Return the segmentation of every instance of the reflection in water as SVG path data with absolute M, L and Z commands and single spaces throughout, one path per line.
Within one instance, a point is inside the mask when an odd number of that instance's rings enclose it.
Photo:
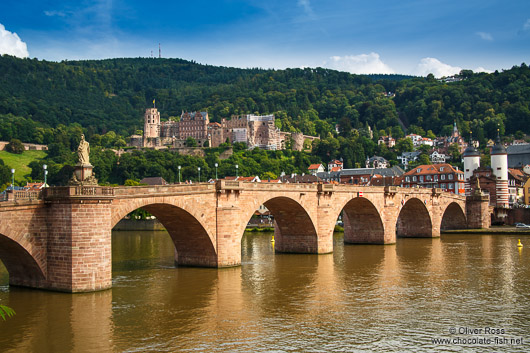
M 449 327 L 497 327 L 506 329 L 506 337 L 529 338 L 530 263 L 526 247 L 519 253 L 516 247 L 517 239 L 509 236 L 444 235 L 434 239 L 399 238 L 395 245 L 344 245 L 342 235 L 334 236 L 334 253 L 325 255 L 275 254 L 270 240 L 271 234 L 246 234 L 242 241 L 242 266 L 222 269 L 174 267 L 174 247 L 166 232 L 114 232 L 113 237 L 113 288 L 106 291 L 75 295 L 9 287 L 5 269 L 0 269 L 0 302 L 17 310 L 16 317 L 0 323 L 0 351 L 76 352 L 140 351 L 144 352 L 175 351 L 403 351 L 415 346 L 421 350 L 444 351 L 493 351 L 492 346 L 435 346 L 430 339 L 434 337 L 455 337 L 448 334 Z M 522 351 L 522 346 L 504 346 L 502 351 Z

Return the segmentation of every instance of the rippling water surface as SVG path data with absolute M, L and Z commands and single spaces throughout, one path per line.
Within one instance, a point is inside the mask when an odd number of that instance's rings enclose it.
M 518 252 L 516 237 L 497 235 L 444 235 L 437 239 L 398 239 L 397 245 L 344 245 L 342 235 L 335 235 L 334 253 L 326 255 L 305 255 L 275 254 L 270 241 L 271 234 L 245 234 L 242 241 L 242 267 L 223 269 L 175 268 L 173 262 L 173 245 L 166 232 L 113 232 L 113 289 L 101 292 L 75 295 L 9 287 L 6 269 L 0 268 L 0 303 L 13 307 L 17 313 L 16 317 L 0 323 L 0 351 L 15 352 L 112 352 L 208 351 L 221 352 L 275 351 L 279 352 L 382 351 L 477 351 L 481 352 L 500 351 L 517 352 L 530 351 L 530 301 L 530 239 L 522 239 L 528 247 Z M 498 345 L 503 338 L 510 339 L 523 338 L 523 344 Z M 504 329 L 504 334 L 485 333 L 485 327 Z M 435 338 L 451 339 L 449 344 L 432 342 Z M 463 333 L 470 329 L 483 330 L 477 334 Z M 489 339 L 493 342 L 479 344 L 478 339 Z M 465 338 L 477 340 L 470 344 L 462 343 Z

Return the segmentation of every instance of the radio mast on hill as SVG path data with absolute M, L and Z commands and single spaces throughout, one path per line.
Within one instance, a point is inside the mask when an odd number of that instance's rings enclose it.
M 159 58 L 161 58 L 161 46 L 159 42 Z

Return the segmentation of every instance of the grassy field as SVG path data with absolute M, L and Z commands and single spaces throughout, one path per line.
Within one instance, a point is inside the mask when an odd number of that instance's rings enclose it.
M 22 180 L 25 176 L 29 176 L 31 169 L 27 166 L 30 162 L 44 158 L 46 155 L 46 151 L 25 151 L 21 154 L 14 154 L 4 151 L 0 151 L 0 157 L 4 162 L 4 164 L 10 167 L 15 169 L 15 180 Z

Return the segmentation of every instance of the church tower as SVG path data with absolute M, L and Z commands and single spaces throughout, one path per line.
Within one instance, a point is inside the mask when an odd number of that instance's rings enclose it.
M 454 121 L 453 131 L 452 134 L 452 138 L 458 138 L 460 136 L 457 126 L 456 121 Z
M 470 141 L 468 145 L 463 154 L 464 164 L 464 174 L 465 196 L 471 196 L 471 190 L 470 179 L 473 175 L 473 172 L 480 167 L 480 155 L 476 148 L 473 145 L 472 138 L 470 134 Z M 456 129 L 456 122 L 455 127 Z
M 499 130 L 496 141 L 496 142 L 491 151 L 491 164 L 492 172 L 495 177 L 496 181 L 496 194 L 497 198 L 496 202 L 498 207 L 508 207 L 509 203 L 508 176 L 508 161 L 507 152 L 500 139 Z

